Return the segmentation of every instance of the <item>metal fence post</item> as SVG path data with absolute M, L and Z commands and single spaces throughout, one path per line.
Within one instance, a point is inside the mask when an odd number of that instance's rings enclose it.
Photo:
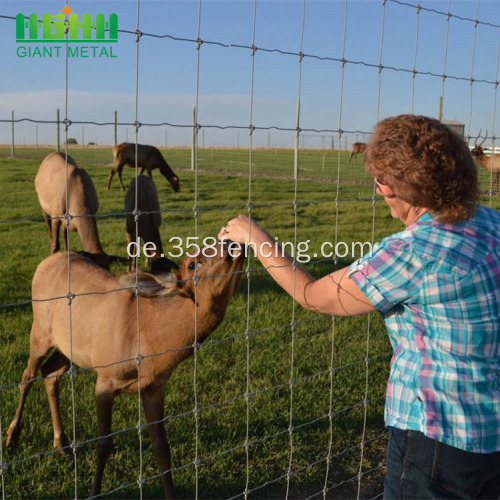
M 56 151 L 59 152 L 60 152 L 60 113 L 59 109 L 57 109 L 56 118 Z
M 14 111 L 12 111 L 11 114 L 11 156 L 14 157 L 15 155 L 15 139 L 14 120 Z
M 117 146 L 117 112 L 115 109 L 114 114 L 114 146 Z

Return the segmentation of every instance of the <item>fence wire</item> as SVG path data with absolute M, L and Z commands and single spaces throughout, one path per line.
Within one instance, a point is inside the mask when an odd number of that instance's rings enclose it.
M 346 152 L 359 136 L 368 137 L 370 130 L 344 129 L 344 89 L 346 67 L 360 67 L 378 71 L 376 121 L 380 118 L 383 80 L 388 73 L 403 73 L 411 76 L 410 110 L 414 113 L 419 78 L 431 78 L 441 83 L 443 98 L 451 80 L 471 86 L 466 139 L 470 139 L 475 94 L 479 86 L 494 90 L 491 132 L 488 136 L 494 148 L 496 139 L 496 107 L 500 54 L 500 41 L 497 50 L 495 79 L 477 78 L 475 70 L 477 32 L 484 29 L 498 30 L 500 26 L 478 18 L 480 1 L 476 0 L 476 18 L 462 17 L 452 12 L 452 0 L 444 12 L 421 4 L 392 0 L 381 0 L 381 28 L 379 57 L 377 63 L 347 58 L 349 0 L 344 1 L 344 27 L 341 57 L 303 52 L 307 6 L 311 0 L 301 0 L 301 28 L 297 52 L 269 46 L 256 46 L 258 1 L 254 0 L 251 45 L 238 44 L 202 39 L 203 0 L 198 1 L 197 38 L 178 37 L 168 33 L 149 33 L 141 31 L 140 14 L 145 7 L 137 0 L 136 30 L 119 29 L 122 35 L 136 38 L 135 113 L 134 122 L 73 121 L 68 100 L 70 67 L 67 52 L 64 69 L 64 121 L 28 117 L 0 119 L 0 124 L 64 125 L 66 168 L 66 207 L 69 203 L 68 159 L 70 132 L 75 125 L 103 127 L 133 127 L 136 148 L 135 177 L 138 178 L 137 146 L 148 140 L 144 130 L 150 127 L 184 129 L 192 134 L 191 148 L 179 151 L 180 172 L 193 171 L 193 206 L 188 208 L 167 207 L 158 211 L 139 212 L 137 186 L 135 196 L 136 233 L 139 229 L 141 215 L 159 213 L 165 216 L 192 217 L 195 238 L 201 238 L 204 214 L 246 211 L 252 219 L 263 209 L 292 209 L 293 243 L 297 247 L 303 223 L 312 223 L 302 211 L 314 208 L 333 208 L 334 217 L 331 238 L 335 246 L 340 241 L 342 203 L 362 203 L 370 207 L 368 232 L 372 245 L 376 239 L 378 207 L 372 180 L 362 173 L 362 164 L 346 162 Z M 163 474 L 151 468 L 144 458 L 149 451 L 143 436 L 144 430 L 159 423 L 163 425 L 192 418 L 194 443 L 191 458 L 170 468 L 175 477 L 192 478 L 194 483 L 182 488 L 195 498 L 205 497 L 199 470 L 225 456 L 244 456 L 244 473 L 239 478 L 238 491 L 230 498 L 247 498 L 275 491 L 285 498 L 340 498 L 353 483 L 356 498 L 380 497 L 380 488 L 364 490 L 365 482 L 383 472 L 383 455 L 376 465 L 365 465 L 372 446 L 383 448 L 385 433 L 369 429 L 370 411 L 384 400 L 384 393 L 371 388 L 373 372 L 381 363 L 389 364 L 390 351 L 379 352 L 373 345 L 373 319 L 370 315 L 363 326 L 365 332 L 361 358 L 342 363 L 338 362 L 338 342 L 346 323 L 334 318 L 303 319 L 292 302 L 289 321 L 267 325 L 262 311 L 254 311 L 254 300 L 265 272 L 249 259 L 241 273 L 246 280 L 245 327 L 220 338 L 209 338 L 202 345 L 198 338 L 199 318 L 195 313 L 194 342 L 178 349 L 168 349 L 152 354 L 143 354 L 141 324 L 145 312 L 141 310 L 140 291 L 149 285 L 140 284 L 140 273 L 136 265 L 134 285 L 101 292 L 74 293 L 68 252 L 68 290 L 65 296 L 46 298 L 47 302 L 67 299 L 70 312 L 68 330 L 72 353 L 74 320 L 71 311 L 76 298 L 87 295 L 104 298 L 128 289 L 135 294 L 136 356 L 107 364 L 81 369 L 75 366 L 71 354 L 69 370 L 63 374 L 34 378 L 27 383 L 49 381 L 56 377 L 69 380 L 71 397 L 72 439 L 66 447 L 48 451 L 32 451 L 28 446 L 25 457 L 6 454 L 4 445 L 6 413 L 5 408 L 19 382 L 14 379 L 0 385 L 0 474 L 3 499 L 12 496 L 9 481 L 13 470 L 24 465 L 33 466 L 63 451 L 70 451 L 73 459 L 73 498 L 87 493 L 81 483 L 84 467 L 81 463 L 84 447 L 109 439 L 137 433 L 139 462 L 136 478 L 107 488 L 101 496 L 116 497 L 134 490 L 141 498 L 148 494 L 144 487 L 159 482 Z M 196 52 L 196 81 L 193 115 L 182 123 L 140 121 L 141 42 L 146 38 L 190 44 Z M 104 436 L 88 437 L 80 426 L 79 377 L 87 372 L 135 362 L 137 366 L 137 384 L 138 388 L 136 422 Z M 199 123 L 201 66 L 205 46 L 216 46 L 228 51 L 239 51 L 250 55 L 250 82 L 248 123 L 231 124 Z M 182 355 L 192 352 L 192 408 L 146 423 L 141 404 L 141 369 L 145 361 L 174 353 Z M 295 125 L 263 125 L 254 122 L 255 78 L 261 52 L 294 58 L 297 71 L 297 110 Z M 340 66 L 338 126 L 330 128 L 303 127 L 301 118 L 302 68 L 307 59 Z M 217 400 L 207 404 L 203 396 L 203 368 L 200 351 L 213 348 L 221 353 L 224 346 L 243 341 L 245 362 L 242 392 L 230 397 L 221 392 Z M 276 158 L 268 141 L 269 158 L 254 144 L 256 133 L 272 131 L 294 134 L 295 145 L 287 161 L 287 175 L 269 171 L 265 176 L 275 181 L 285 178 L 293 180 L 293 195 L 288 202 L 275 201 L 271 192 L 265 201 L 256 201 L 255 182 Z M 415 40 L 412 64 L 407 67 L 384 64 L 386 14 L 391 7 L 415 10 Z M 257 354 L 254 342 L 272 335 L 286 336 L 289 347 L 287 374 L 283 382 L 261 387 L 253 366 Z M 211 411 L 228 408 L 242 403 L 239 444 L 208 451 L 202 446 L 203 434 L 202 416 Z M 425 70 L 419 60 L 419 41 L 422 37 L 421 12 L 445 18 L 446 35 L 441 73 Z M 226 173 L 248 177 L 247 201 L 204 206 L 202 173 Z M 298 376 L 296 347 L 303 329 L 321 329 L 328 334 L 328 368 Z M 231 152 L 234 158 L 241 158 L 242 167 L 210 168 L 221 152 L 204 146 L 204 133 L 211 130 L 233 130 L 247 134 L 248 146 Z M 451 21 L 473 24 L 473 34 L 469 74 L 447 74 Z M 259 397 L 271 394 L 273 399 L 283 397 L 288 403 L 286 416 L 258 437 L 252 434 Z M 273 463 L 267 481 L 253 485 L 254 452 L 272 441 L 282 439 L 286 465 L 280 469 Z M 319 381 L 328 387 L 327 412 L 304 422 L 297 388 Z M 363 371 L 364 388 L 354 399 L 345 405 L 334 398 L 338 375 L 359 369 Z M 354 410 L 362 415 L 357 443 L 337 451 L 336 426 Z M 329 435 L 326 448 L 305 464 L 295 437 L 301 432 L 310 432 L 310 439 L 316 439 L 318 430 Z M 332 192 L 316 201 L 301 200 L 302 183 L 310 180 L 334 183 Z M 13 225 L 22 232 L 26 223 L 41 223 L 41 217 L 23 216 L 0 220 L 0 228 Z M 16 313 L 37 300 L 28 298 L 0 304 L 0 312 Z M 338 478 L 337 463 L 352 452 L 356 455 L 355 465 Z M 318 258 L 307 265 L 332 265 L 335 269 L 346 263 L 335 255 L 333 259 Z M 103 215 L 91 215 L 98 221 L 131 215 L 126 212 L 110 212 Z M 325 175 L 308 174 L 309 161 L 317 161 Z M 315 469 L 322 471 L 321 479 L 309 484 L 306 477 Z M 494 195 L 493 176 L 491 172 L 488 178 L 490 206 Z M 68 213 L 60 219 L 69 226 L 71 218 L 80 216 Z M 359 177 L 351 177 L 351 169 L 359 169 Z M 356 186 L 350 192 L 342 190 L 351 183 Z M 72 248 L 68 230 L 66 235 L 68 250 Z M 0 15 L 11 22 L 15 17 Z M 311 150 L 321 151 L 314 158 Z M 194 282 L 204 278 L 195 274 Z M 195 285 L 194 303 L 198 299 Z M 261 329 L 252 326 L 261 322 Z

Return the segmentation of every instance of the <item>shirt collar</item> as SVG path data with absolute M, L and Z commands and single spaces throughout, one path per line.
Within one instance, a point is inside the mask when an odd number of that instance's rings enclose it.
M 434 220 L 434 216 L 433 216 L 428 212 L 426 212 L 420 216 L 417 220 L 417 222 L 424 222 Z

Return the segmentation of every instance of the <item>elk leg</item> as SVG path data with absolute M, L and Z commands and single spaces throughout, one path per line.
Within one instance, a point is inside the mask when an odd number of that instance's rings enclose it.
M 141 166 L 139 170 L 139 175 L 142 175 L 143 174 L 145 169 L 147 168 L 143 166 Z M 148 171 L 149 173 L 149 168 Z
M 113 177 L 115 174 L 116 172 L 114 167 L 110 172 L 108 178 L 108 180 L 106 188 L 108 191 L 110 188 L 111 182 Z
M 69 245 L 68 244 L 68 239 L 69 235 L 68 228 L 65 223 L 65 225 L 63 227 L 63 239 L 65 251 L 67 252 L 68 250 Z
M 45 222 L 47 225 L 49 233 L 49 238 L 52 242 L 52 232 L 51 219 L 49 214 L 42 210 L 43 215 Z
M 120 164 L 118 167 L 118 173 L 117 171 L 119 181 L 122 191 L 125 191 L 125 188 L 122 179 L 122 171 L 125 164 Z
M 20 398 L 16 413 L 7 431 L 7 447 L 15 446 L 19 438 L 21 431 L 21 419 L 27 397 L 33 384 L 38 370 L 44 358 L 50 349 L 50 347 L 45 343 L 42 345 L 33 340 L 35 334 L 34 325 L 31 330 L 30 345 L 30 354 L 26 369 L 24 370 L 19 388 L 20 392 Z
M 125 191 L 125 190 L 122 179 L 122 171 L 125 164 L 126 163 L 119 163 L 111 170 L 108 178 L 107 189 L 108 191 L 110 188 L 112 179 L 115 174 L 119 174 L 118 175 L 119 182 L 123 191 Z
M 160 468 L 162 482 L 166 499 L 175 499 L 175 492 L 171 470 L 171 454 L 164 427 L 164 400 L 163 387 L 153 389 L 141 392 L 142 400 L 154 455 Z
M 56 253 L 59 251 L 60 247 L 59 237 L 59 233 L 61 222 L 61 220 L 57 218 L 52 218 L 50 222 L 51 224 L 51 250 L 52 254 Z
M 128 268 L 129 272 L 132 268 L 135 270 L 137 266 L 137 259 L 136 257 L 132 257 L 128 254 L 129 259 Z M 127 232 L 127 248 L 131 248 L 129 246 L 131 242 L 135 242 L 135 231 L 134 229 L 134 233 L 131 233 Z
M 107 461 L 112 453 L 112 443 L 111 430 L 113 402 L 116 394 L 108 385 L 102 384 L 98 379 L 96 387 L 97 408 L 99 435 L 96 448 L 97 450 L 97 466 L 93 484 L 91 490 L 90 496 L 93 497 L 100 494 L 103 474 Z
M 59 404 L 59 388 L 60 376 L 70 368 L 70 360 L 60 352 L 56 350 L 41 367 L 42 377 L 43 375 L 51 413 L 54 437 L 53 447 L 61 454 L 69 454 L 68 446 L 69 442 L 62 427 Z

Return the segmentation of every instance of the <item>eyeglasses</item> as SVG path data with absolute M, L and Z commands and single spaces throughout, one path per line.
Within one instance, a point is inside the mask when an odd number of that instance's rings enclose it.
M 375 183 L 378 190 L 385 198 L 392 198 L 396 197 L 395 193 L 386 185 L 382 183 L 379 179 L 375 178 Z

